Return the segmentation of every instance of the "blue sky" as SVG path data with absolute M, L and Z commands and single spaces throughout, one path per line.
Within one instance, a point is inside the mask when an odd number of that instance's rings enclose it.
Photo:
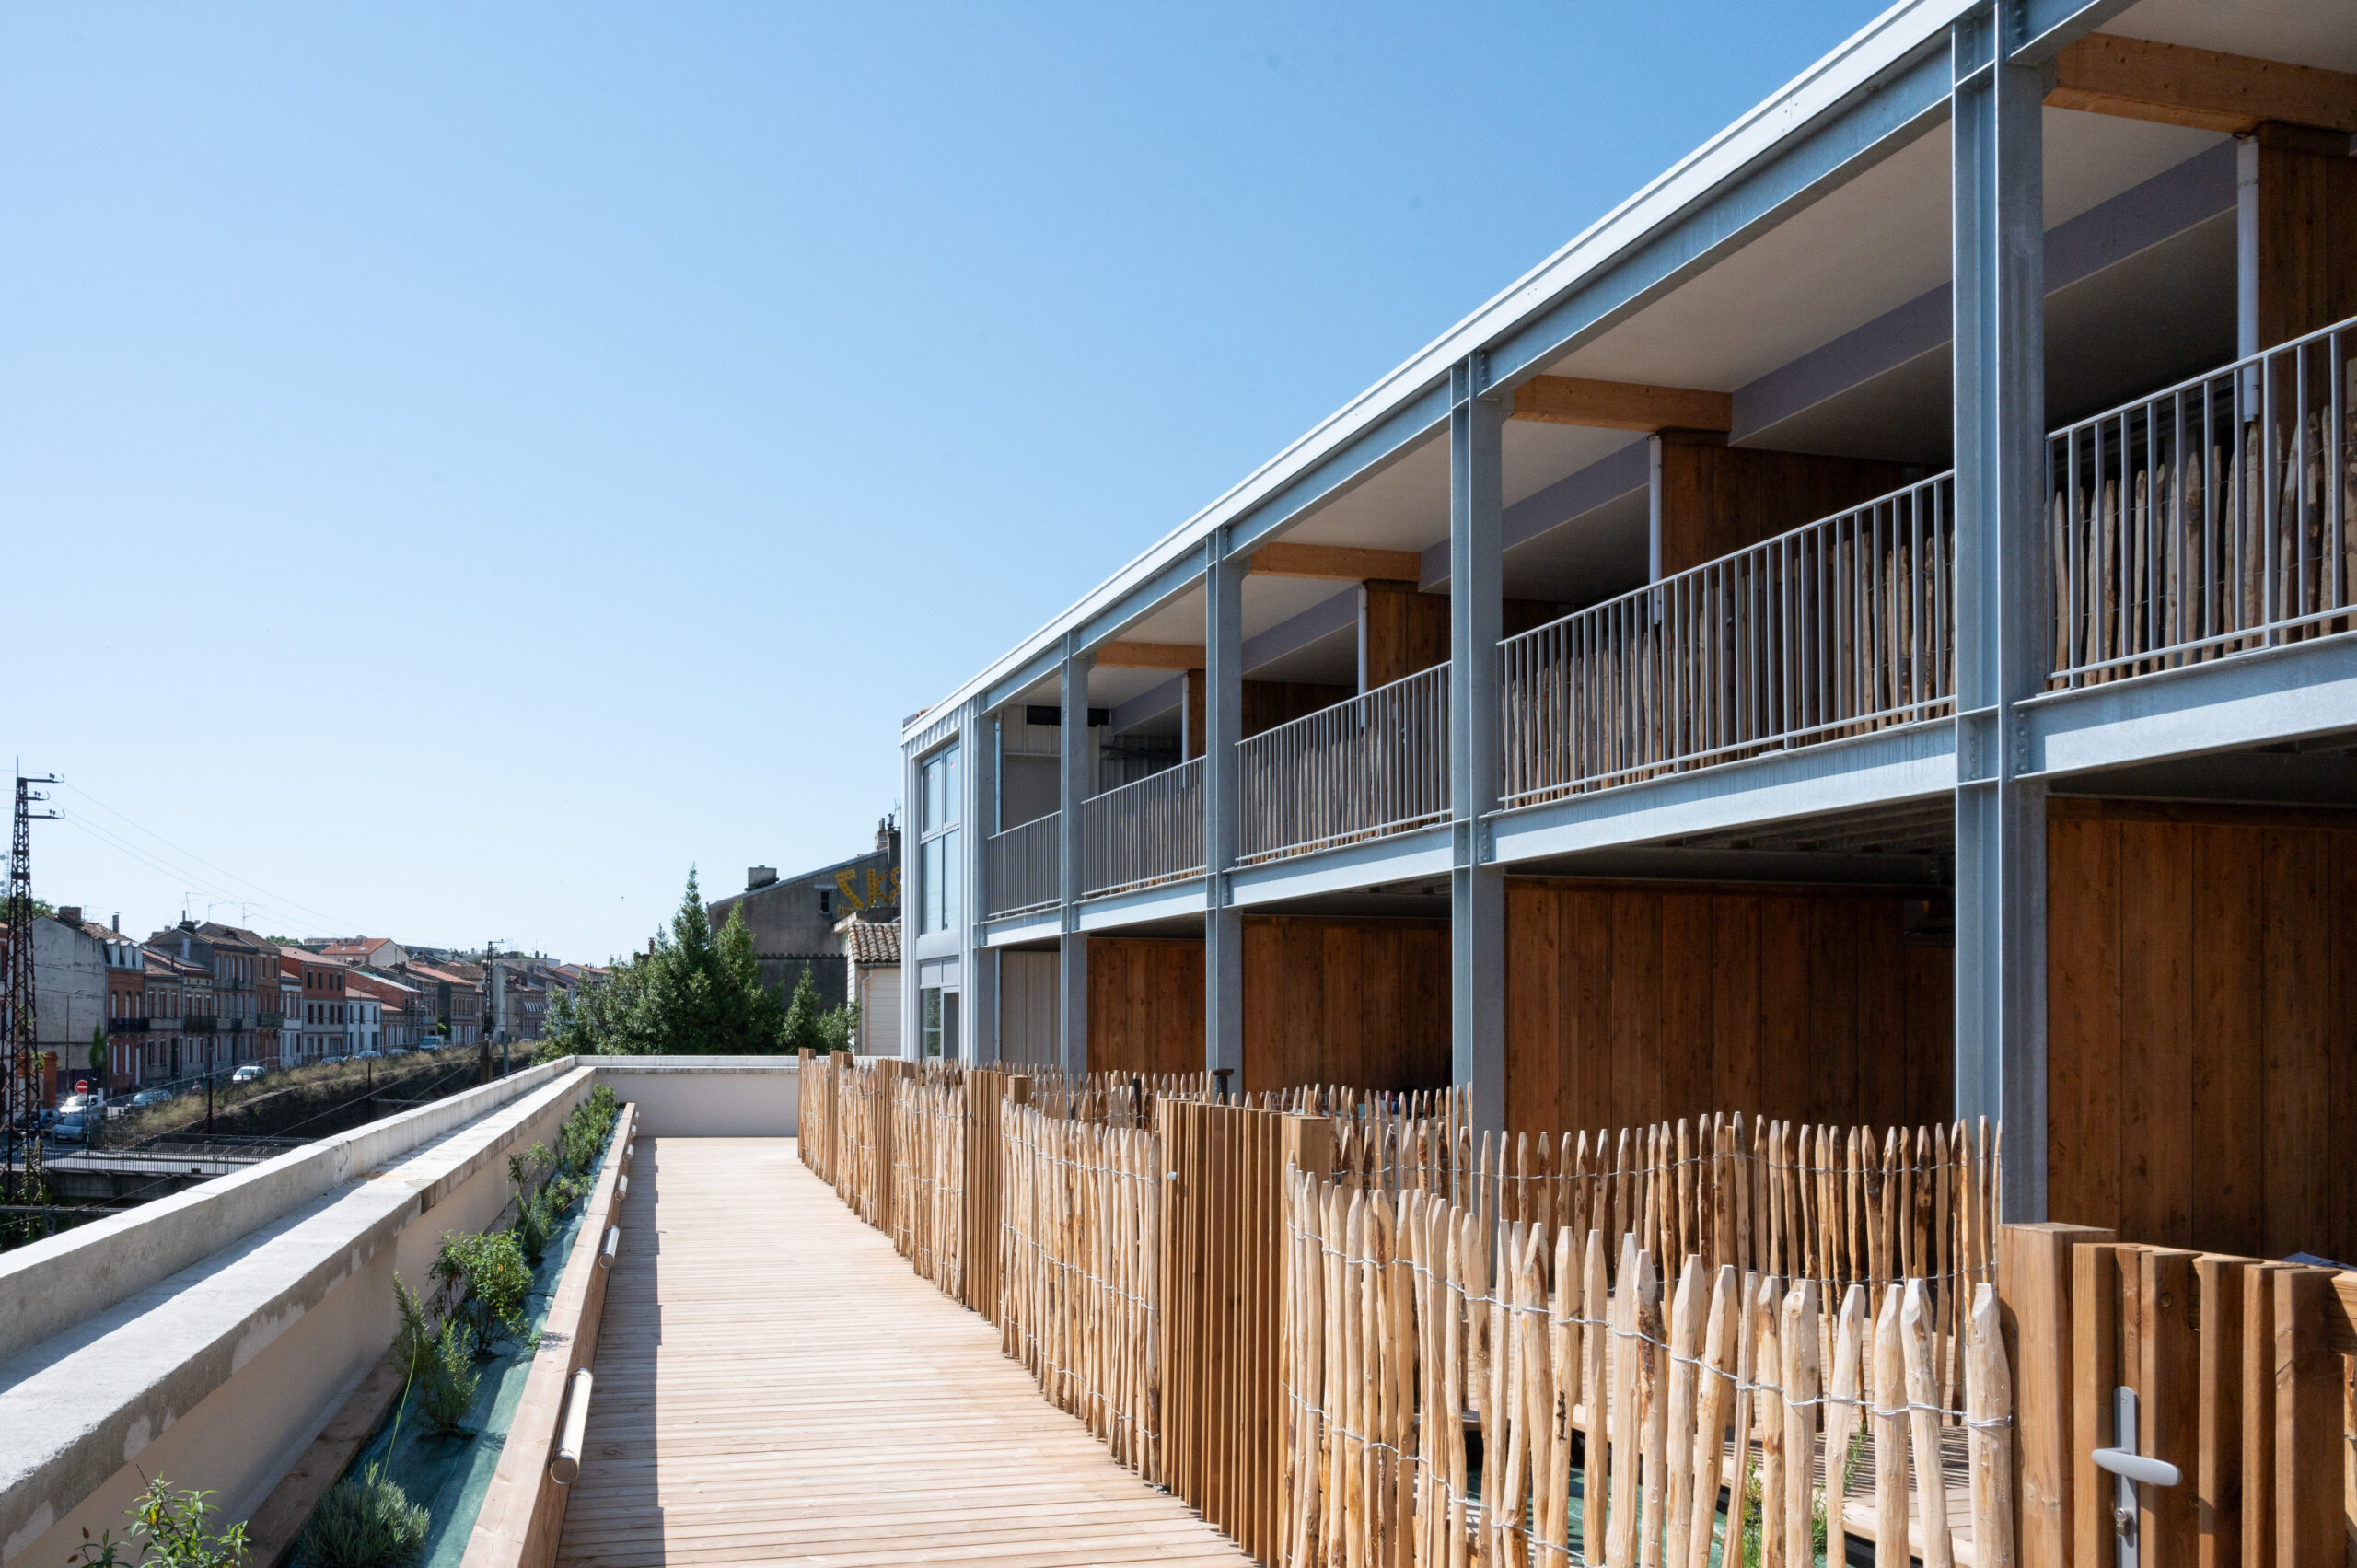
M 857 851 L 898 796 L 897 726 L 1871 17 L 1871 3 L 1756 5 L 599 6 L 12 6 L 0 12 L 0 588 L 11 669 L 0 685 L 0 747 L 69 781 L 35 840 L 36 889 L 144 933 L 189 909 L 296 935 L 357 931 L 599 958 L 643 942 L 696 862 L 717 892 L 758 862 L 795 871 Z

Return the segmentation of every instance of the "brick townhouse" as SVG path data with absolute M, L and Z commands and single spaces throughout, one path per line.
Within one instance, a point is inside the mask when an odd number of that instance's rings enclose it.
M 289 1016 L 286 1028 L 300 1030 L 297 1059 L 306 1063 L 345 1054 L 346 967 L 299 947 L 281 946 L 277 948 L 282 974 L 298 980 L 296 1013 Z

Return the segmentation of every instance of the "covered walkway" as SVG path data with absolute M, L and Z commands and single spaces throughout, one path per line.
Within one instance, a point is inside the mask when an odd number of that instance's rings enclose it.
M 1023 1369 L 1000 1355 L 992 1326 L 938 1294 L 799 1162 L 791 1139 L 640 1139 L 597 1354 L 587 1450 L 569 1503 L 559 1562 L 600 1568 L 661 1563 L 819 1562 L 836 1566 L 926 1563 L 1065 1565 L 1182 1562 L 1242 1565 L 1249 1560 L 1184 1504 L 1118 1466 L 1081 1425 L 1044 1402 Z

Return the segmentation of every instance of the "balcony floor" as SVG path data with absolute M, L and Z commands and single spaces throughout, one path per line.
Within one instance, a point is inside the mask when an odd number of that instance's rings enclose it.
M 1080 1424 L 1049 1406 L 984 1320 L 945 1298 L 800 1163 L 792 1140 L 641 1138 L 622 1215 L 623 1241 L 608 1289 L 583 1469 L 571 1495 L 558 1562 L 584 1565 L 820 1561 L 831 1566 L 936 1562 L 1023 1565 L 1169 1562 L 1246 1564 L 1249 1560 L 1184 1504 L 1117 1465 Z

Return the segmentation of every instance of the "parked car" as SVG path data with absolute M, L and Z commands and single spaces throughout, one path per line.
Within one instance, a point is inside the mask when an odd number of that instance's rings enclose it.
M 60 1113 L 49 1131 L 53 1141 L 63 1144 L 87 1144 L 98 1113 L 92 1109 L 77 1109 Z
M 134 1109 L 144 1109 L 165 1103 L 173 1098 L 172 1090 L 161 1087 L 151 1087 L 140 1090 L 132 1097 L 129 1107 Z
M 229 1078 L 233 1084 L 247 1083 L 258 1081 L 265 1075 L 266 1070 L 263 1064 L 257 1063 L 250 1063 L 238 1066 Z
M 400 1058 L 415 1052 L 412 1047 L 397 1045 L 388 1048 L 383 1054 L 389 1059 Z
M 353 1054 L 350 1059 L 355 1061 L 370 1061 L 382 1060 L 383 1052 L 373 1049 L 361 1051 Z

